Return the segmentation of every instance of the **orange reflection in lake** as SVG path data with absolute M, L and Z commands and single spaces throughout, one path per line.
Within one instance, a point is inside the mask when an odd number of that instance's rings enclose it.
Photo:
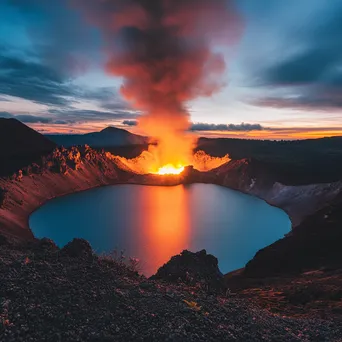
M 147 255 L 142 261 L 143 273 L 149 275 L 155 273 L 157 269 L 170 259 L 171 256 L 178 254 L 183 250 L 189 247 L 190 230 L 189 199 L 189 192 L 185 190 L 184 186 L 180 185 L 175 187 L 153 187 L 153 191 L 145 192 L 144 200 L 145 202 L 144 209 L 148 211 L 142 217 L 144 229 L 144 236 L 140 236 L 144 241 L 143 245 L 148 246 L 145 251 Z

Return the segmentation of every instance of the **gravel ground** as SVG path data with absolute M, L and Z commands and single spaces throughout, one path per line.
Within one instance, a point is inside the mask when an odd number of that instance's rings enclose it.
M 342 323 L 315 319 L 295 319 L 272 314 L 255 306 L 243 299 L 230 295 L 214 295 L 202 290 L 200 285 L 174 284 L 167 283 L 162 280 L 149 280 L 117 262 L 98 257 L 92 254 L 90 247 L 85 241 L 70 245 L 60 250 L 49 240 L 40 240 L 19 245 L 10 244 L 0 238 L 0 341 L 117 341 L 288 341 L 342 341 Z

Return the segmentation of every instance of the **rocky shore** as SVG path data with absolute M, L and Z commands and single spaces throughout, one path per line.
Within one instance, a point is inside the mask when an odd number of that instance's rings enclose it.
M 158 185 L 174 185 L 188 183 L 212 183 L 228 187 L 263 199 L 272 205 L 279 207 L 286 211 L 295 227 L 307 216 L 322 208 L 342 192 L 342 182 L 300 186 L 286 186 L 276 182 L 265 166 L 256 161 L 244 159 L 240 160 L 233 160 L 217 168 L 207 172 L 200 172 L 188 166 L 180 176 L 139 175 L 133 172 L 121 163 L 119 159 L 109 153 L 96 151 L 87 146 L 76 148 L 56 148 L 53 153 L 43 158 L 40 163 L 32 164 L 9 177 L 0 178 L 0 232 L 5 235 L 17 239 L 23 239 L 34 238 L 28 226 L 29 215 L 48 200 L 60 196 L 100 186 L 126 183 L 135 184 Z
M 45 239 L 14 243 L 0 236 L 0 341 L 7 341 L 186 341 L 331 341 L 340 341 L 342 334 L 342 326 L 340 321 L 325 320 L 306 318 L 293 318 L 275 315 L 232 293 L 218 286 L 208 287 L 209 282 L 218 285 L 222 285 L 222 276 L 217 268 L 217 260 L 203 251 L 196 253 L 184 252 L 162 267 L 153 279 L 147 279 L 139 274 L 130 266 L 120 261 L 94 255 L 88 243 L 83 240 L 75 240 L 60 250 L 52 241 Z

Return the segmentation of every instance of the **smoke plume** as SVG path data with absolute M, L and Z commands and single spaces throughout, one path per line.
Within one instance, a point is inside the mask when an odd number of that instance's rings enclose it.
M 190 128 L 189 113 L 186 106 L 187 102 L 198 97 L 209 96 L 218 91 L 223 85 L 221 77 L 225 69 L 224 57 L 213 49 L 218 44 L 229 44 L 235 41 L 241 31 L 241 22 L 231 0 L 71 0 L 79 8 L 83 10 L 88 20 L 100 29 L 106 44 L 104 49 L 108 55 L 106 69 L 109 74 L 123 79 L 121 93 L 136 108 L 144 113 L 138 121 L 139 128 L 147 135 L 157 139 L 158 145 L 153 152 L 156 167 L 166 164 L 189 164 L 192 154 L 194 140 L 190 133 L 185 133 Z

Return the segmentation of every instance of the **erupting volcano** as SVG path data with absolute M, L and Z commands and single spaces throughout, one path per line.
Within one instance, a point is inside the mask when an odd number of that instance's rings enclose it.
M 104 0 L 100 1 L 90 0 L 72 0 L 84 11 L 88 19 L 100 29 L 106 44 L 105 49 L 108 55 L 106 70 L 109 74 L 123 79 L 121 90 L 122 96 L 143 113 L 138 120 L 138 128 L 146 135 L 155 139 L 157 143 L 139 157 L 132 160 L 121 160 L 137 172 L 163 174 L 178 174 L 188 165 L 194 165 L 194 158 L 200 165 L 199 158 L 209 159 L 202 153 L 196 157 L 192 154 L 196 143 L 196 138 L 188 132 L 190 127 L 190 117 L 187 105 L 189 101 L 202 96 L 210 96 L 222 87 L 221 76 L 225 69 L 224 57 L 213 48 L 234 42 L 241 32 L 241 21 L 233 7 L 233 2 L 225 0 Z M 229 161 L 228 156 L 213 162 L 214 166 Z

